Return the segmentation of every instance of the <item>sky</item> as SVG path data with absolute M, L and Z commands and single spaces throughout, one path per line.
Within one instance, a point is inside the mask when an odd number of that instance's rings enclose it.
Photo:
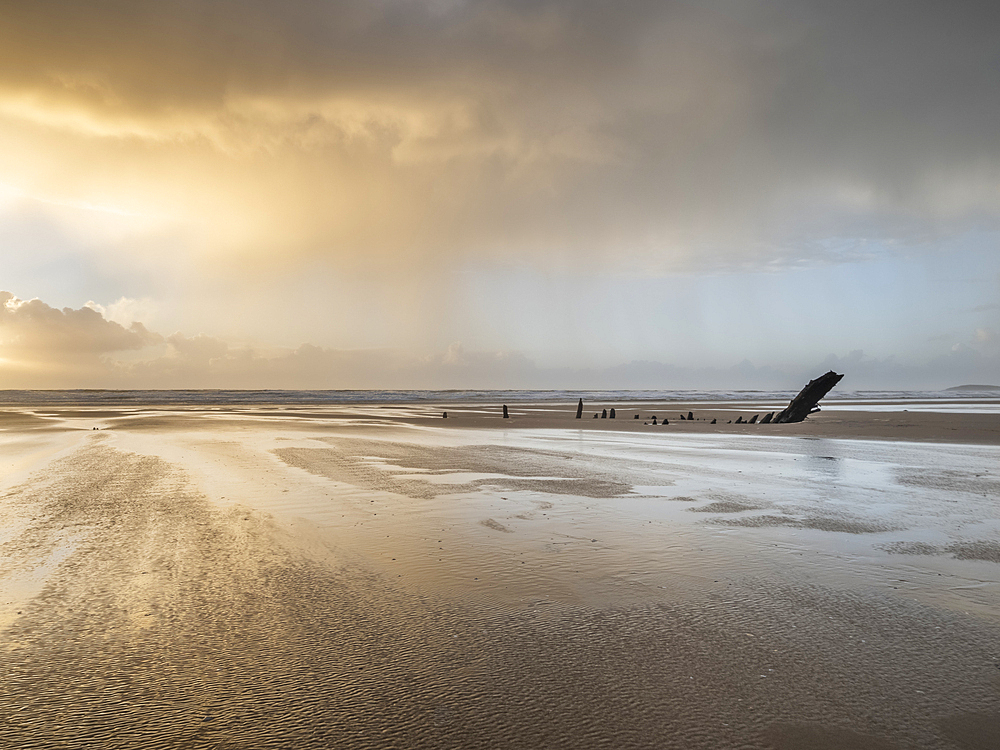
M 845 373 L 844 389 L 930 389 L 1000 380 L 1000 6 L 993 2 L 897 0 L 616 0 L 102 0 L 0 1 L 0 388 L 795 388 L 829 368 Z

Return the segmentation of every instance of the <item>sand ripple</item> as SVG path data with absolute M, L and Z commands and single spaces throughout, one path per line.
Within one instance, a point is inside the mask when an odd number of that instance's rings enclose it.
M 44 511 L 1 550 L 6 561 L 29 561 L 58 547 L 70 527 L 79 535 L 76 545 L 4 634 L 0 663 L 0 746 L 22 748 L 743 748 L 798 747 L 796 737 L 837 737 L 873 747 L 969 748 L 992 731 L 1000 711 L 1000 631 L 988 624 L 898 598 L 747 579 L 691 597 L 630 607 L 590 608 L 549 604 L 506 610 L 408 593 L 362 568 L 317 562 L 291 543 L 266 516 L 238 507 L 217 511 L 168 462 L 112 449 L 98 440 L 50 469 L 45 480 L 19 487 L 7 501 L 33 504 Z

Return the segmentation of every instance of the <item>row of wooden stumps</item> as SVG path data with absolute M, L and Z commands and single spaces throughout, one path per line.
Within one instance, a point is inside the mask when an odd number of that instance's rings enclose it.
M 810 381 L 789 404 L 785 409 L 777 413 L 773 412 L 765 414 L 762 419 L 758 413 L 746 421 L 740 415 L 733 424 L 774 424 L 800 422 L 811 414 L 820 411 L 818 403 L 845 375 L 830 371 L 819 377 Z M 605 409 L 599 415 L 595 412 L 594 417 L 616 419 L 616 409 Z M 582 419 L 584 405 L 583 398 L 579 398 L 576 411 L 576 419 Z M 681 421 L 695 421 L 694 413 L 690 411 L 686 415 L 679 415 Z M 502 417 L 506 419 L 510 418 L 507 405 L 505 403 L 502 407 Z M 658 423 L 656 416 L 651 416 L 652 424 L 669 424 L 667 417 Z M 712 419 L 710 424 L 717 424 L 717 419 Z M 447 418 L 447 412 L 443 412 L 442 417 Z M 640 415 L 636 414 L 633 419 L 639 419 Z
M 786 408 L 779 412 L 769 412 L 759 419 L 760 415 L 755 415 L 748 420 L 743 420 L 742 416 L 738 416 L 734 424 L 776 424 L 802 422 L 811 414 L 820 411 L 819 402 L 825 396 L 845 377 L 831 370 L 808 383 L 792 400 Z M 581 397 L 577 404 L 576 419 L 582 418 L 583 410 L 583 401 Z M 686 416 L 680 415 L 682 421 L 694 421 L 694 415 L 690 410 Z M 607 417 L 608 413 L 606 409 L 601 412 L 601 418 Z M 610 410 L 610 418 L 615 418 L 615 409 Z M 655 414 L 651 419 L 654 425 L 658 424 Z M 668 419 L 664 418 L 661 424 L 669 424 Z M 710 424 L 717 424 L 717 419 L 712 419 Z M 633 419 L 639 419 L 640 415 L 636 414 Z M 599 416 L 595 412 L 594 419 Z
M 600 415 L 601 418 L 607 418 L 616 419 L 616 410 L 613 408 L 610 409 L 610 415 L 608 409 L 605 408 Z M 583 412 L 583 400 L 581 397 L 578 402 L 576 414 L 576 419 L 581 419 Z M 598 418 L 598 414 L 594 413 L 594 418 Z

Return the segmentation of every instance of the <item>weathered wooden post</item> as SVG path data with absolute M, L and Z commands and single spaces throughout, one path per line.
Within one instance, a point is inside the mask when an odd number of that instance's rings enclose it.
M 509 416 L 508 409 L 507 405 L 503 405 L 503 418 L 508 420 Z
M 578 403 L 576 415 L 576 419 L 581 419 L 583 411 L 583 401 L 581 397 Z
M 776 415 L 771 422 L 775 424 L 801 422 L 810 414 L 820 410 L 818 403 L 831 389 L 837 385 L 844 376 L 831 370 L 819 377 L 810 381 L 790 403 L 787 407 Z

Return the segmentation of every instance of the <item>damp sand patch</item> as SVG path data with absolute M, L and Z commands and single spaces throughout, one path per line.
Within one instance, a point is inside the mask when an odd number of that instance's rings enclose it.
M 702 506 L 687 509 L 692 512 L 719 513 L 737 513 L 754 510 L 760 510 L 769 506 L 733 500 L 718 500 Z
M 445 471 L 439 462 L 423 468 L 404 461 L 404 456 L 393 454 L 393 461 L 409 471 L 402 475 L 372 463 L 370 456 L 357 455 L 354 451 L 335 448 L 281 448 L 273 450 L 274 454 L 287 464 L 309 472 L 364 489 L 388 492 L 416 499 L 433 499 L 442 495 L 477 492 L 482 488 L 491 488 L 502 491 L 522 490 L 547 494 L 570 495 L 597 498 L 613 498 L 631 493 L 633 484 L 619 478 L 596 472 L 589 474 L 573 469 L 570 476 L 549 475 L 526 476 L 514 465 L 507 467 L 507 474 L 495 472 L 493 465 L 487 467 L 491 476 L 462 483 L 434 484 L 411 470 L 422 468 L 431 473 L 451 473 L 471 470 L 471 464 L 461 464 L 456 458 L 455 465 Z M 366 442 L 364 448 L 371 448 Z
M 500 532 L 509 533 L 513 533 L 513 530 L 506 526 L 491 518 L 480 521 L 480 524 L 486 527 Z
M 955 559 L 968 560 L 979 560 L 1000 563 L 1000 544 L 994 541 L 978 540 L 976 541 L 956 543 L 949 546 L 946 551 L 953 553 Z
M 952 492 L 956 491 L 980 495 L 1000 495 L 1000 479 L 981 472 L 953 470 L 931 471 L 922 470 L 903 469 L 897 471 L 896 480 L 900 485 Z
M 767 514 L 740 518 L 710 518 L 707 523 L 728 526 L 752 528 L 787 527 L 843 533 L 858 534 L 883 533 L 889 531 L 900 530 L 898 526 L 882 522 L 823 516 L 809 516 L 802 518 L 784 515 Z
M 1000 563 L 1000 543 L 989 540 L 973 540 L 953 543 L 949 545 L 936 545 L 920 542 L 897 542 L 880 545 L 876 547 L 890 554 L 923 555 L 942 555 L 951 554 L 954 559 L 965 560 L 973 560 Z
M 927 556 L 945 554 L 944 547 L 923 542 L 904 542 L 900 541 L 878 545 L 875 547 L 890 554 L 923 555 Z

